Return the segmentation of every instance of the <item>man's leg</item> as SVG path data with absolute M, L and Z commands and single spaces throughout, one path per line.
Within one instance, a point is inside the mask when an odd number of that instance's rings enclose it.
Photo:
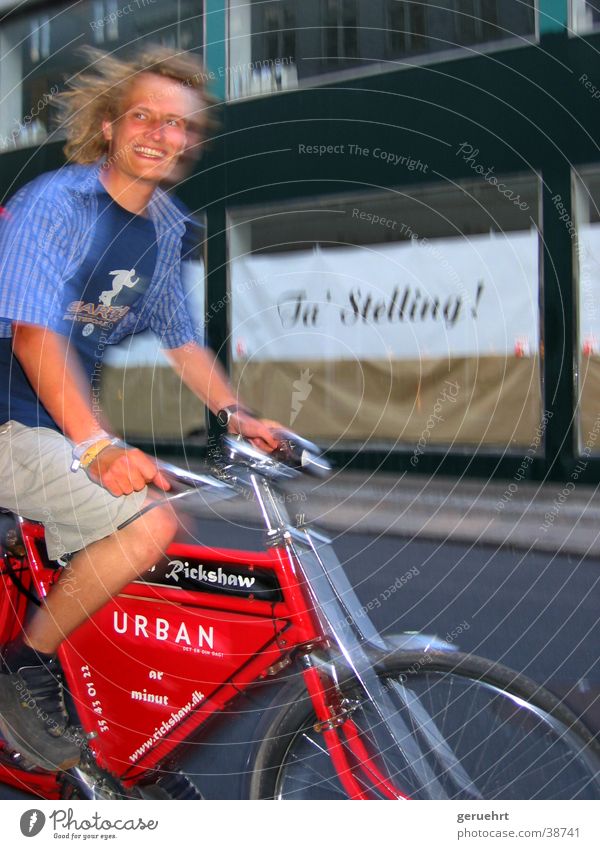
M 68 769 L 80 760 L 81 742 L 67 723 L 60 673 L 54 655 L 61 642 L 123 587 L 150 567 L 161 556 L 175 534 L 177 523 L 175 515 L 166 507 L 156 507 L 133 522 L 125 528 L 87 546 L 75 556 L 30 623 L 25 638 L 9 645 L 4 654 L 4 673 L 0 677 L 0 730 L 11 746 L 24 754 L 37 765 L 47 769 Z
M 162 555 L 174 536 L 177 528 L 177 521 L 173 512 L 167 507 L 155 507 L 123 529 L 89 545 L 76 554 L 29 624 L 25 637 L 25 643 L 42 653 L 54 654 L 63 640 L 126 585 L 152 566 Z
M 0 730 L 11 746 L 20 751 L 36 764 L 47 769 L 66 769 L 79 761 L 81 743 L 67 724 L 60 670 L 54 654 L 61 641 L 131 580 L 151 566 L 168 545 L 175 531 L 175 515 L 162 505 L 137 518 L 120 532 L 117 527 L 138 514 L 146 499 L 146 490 L 117 498 L 88 479 L 84 471 L 70 472 L 71 446 L 59 433 L 42 428 L 29 428 L 13 422 L 0 428 L 0 479 L 3 505 L 24 516 L 44 523 L 49 557 L 54 560 L 68 552 L 78 552 L 27 628 L 26 641 L 18 640 L 4 648 L 0 673 Z

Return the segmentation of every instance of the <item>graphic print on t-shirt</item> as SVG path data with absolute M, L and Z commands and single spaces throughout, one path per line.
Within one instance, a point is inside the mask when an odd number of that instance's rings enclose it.
M 120 293 L 124 286 L 129 288 L 133 287 L 139 282 L 139 278 L 135 278 L 135 268 L 128 271 L 121 269 L 108 272 L 114 278 L 111 290 L 103 291 L 100 296 L 100 302 L 106 306 L 111 306 L 114 298 Z
M 124 289 L 132 289 L 140 283 L 143 277 L 136 275 L 135 267 L 130 269 L 118 269 L 109 271 L 108 275 L 113 277 L 112 288 L 103 290 L 99 294 L 97 303 L 82 301 L 70 301 L 63 319 L 72 321 L 85 322 L 82 332 L 82 336 L 89 336 L 93 331 L 95 326 L 106 328 L 112 327 L 115 323 L 123 319 L 130 309 L 130 305 L 113 305 L 114 300 L 118 298 Z
M 62 326 L 59 331 L 70 337 L 84 359 L 98 359 L 94 352 L 102 335 L 108 336 L 130 312 L 137 309 L 150 284 L 154 271 L 157 252 L 156 235 L 152 220 L 144 216 L 134 214 L 115 203 L 103 189 L 98 196 L 98 217 L 89 249 L 75 276 L 66 282 L 63 297 Z

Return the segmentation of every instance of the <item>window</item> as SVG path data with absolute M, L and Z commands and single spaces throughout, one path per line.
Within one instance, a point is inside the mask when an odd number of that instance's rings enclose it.
M 326 74 L 353 70 L 415 57 L 515 38 L 535 37 L 535 0 L 419 0 L 304 0 L 300 3 L 291 0 L 229 0 L 229 53 L 230 59 L 229 98 L 267 93 L 293 87 Z
M 396 57 L 424 52 L 428 50 L 428 40 L 426 35 L 427 27 L 427 7 L 421 2 L 404 2 L 400 0 L 388 0 L 387 8 L 388 20 L 388 55 Z
M 30 22 L 29 56 L 32 63 L 36 63 L 48 57 L 50 52 L 50 24 L 47 14 L 40 17 L 33 17 Z
M 498 26 L 499 17 L 497 0 L 462 0 L 460 14 L 455 15 L 456 25 L 456 39 L 459 44 L 472 44 L 495 40 L 502 37 L 503 33 Z
M 574 182 L 573 205 L 574 222 L 570 221 L 563 210 L 557 206 L 557 212 L 561 214 L 568 230 L 575 238 L 575 267 L 577 271 L 578 311 L 578 429 L 578 450 L 585 456 L 600 452 L 600 300 L 598 286 L 598 276 L 600 268 L 600 168 L 596 167 L 582 170 Z
M 277 59 L 284 56 L 293 58 L 296 50 L 295 37 L 295 17 L 294 8 L 291 2 L 279 2 L 277 3 L 265 4 L 263 9 L 265 33 L 264 52 L 266 57 L 274 62 Z
M 80 0 L 68 5 L 53 7 L 51 14 L 16 14 L 4 19 L 0 27 L 0 152 L 43 142 L 52 128 L 53 97 L 71 75 L 82 69 L 84 60 L 76 48 L 89 44 L 118 53 L 132 50 L 145 41 L 198 51 L 202 51 L 203 19 L 203 4 L 198 0 L 179 0 L 176 5 L 167 0 L 138 0 L 124 5 L 115 0 Z
M 356 0 L 324 0 L 323 20 L 324 42 L 324 60 L 331 65 L 338 66 L 340 61 L 358 56 L 358 4 Z
M 571 0 L 571 28 L 576 32 L 584 32 L 596 29 L 600 26 L 600 0 Z
M 266 415 L 326 443 L 366 447 L 402 445 L 413 452 L 416 466 L 421 452 L 450 445 L 505 450 L 531 444 L 540 422 L 542 404 L 539 347 L 539 239 L 536 227 L 539 189 L 535 178 L 506 175 L 497 179 L 511 194 L 483 181 L 463 183 L 459 188 L 442 184 L 346 198 L 322 198 L 300 204 L 230 210 L 231 357 L 234 384 Z
M 117 0 L 94 0 L 92 5 L 95 19 L 93 27 L 93 37 L 94 43 L 100 45 L 106 42 L 113 42 L 119 40 L 119 20 L 121 16 L 118 9 Z

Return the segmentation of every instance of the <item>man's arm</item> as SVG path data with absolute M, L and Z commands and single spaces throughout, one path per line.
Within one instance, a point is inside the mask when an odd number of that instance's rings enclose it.
M 239 403 L 239 398 L 235 395 L 224 370 L 212 352 L 194 342 L 189 342 L 182 346 L 163 350 L 172 366 L 189 388 L 215 413 L 222 408 Z M 229 428 L 233 433 L 238 433 L 250 439 L 259 449 L 269 451 L 276 449 L 279 442 L 273 437 L 270 427 L 281 427 L 278 423 L 260 420 L 240 411 L 231 416 Z
M 78 443 L 102 436 L 104 431 L 102 424 L 93 413 L 88 385 L 76 355 L 70 351 L 64 337 L 44 327 L 13 322 L 13 352 L 23 369 L 39 399 L 62 431 L 73 442 Z M 86 470 L 90 477 L 116 496 L 142 490 L 146 484 L 152 482 L 164 489 L 171 488 L 168 482 L 158 471 L 156 465 L 147 455 L 136 449 L 128 450 L 112 446 L 105 449 Z
M 44 327 L 13 322 L 13 351 L 40 400 L 65 435 L 76 444 L 103 432 L 102 425 L 93 413 L 86 389 L 85 377 L 77 360 L 69 351 L 64 337 Z

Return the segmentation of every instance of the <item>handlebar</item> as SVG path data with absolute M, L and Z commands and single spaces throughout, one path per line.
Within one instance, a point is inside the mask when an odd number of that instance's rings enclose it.
M 269 455 L 258 450 L 248 441 L 240 437 L 224 436 L 223 441 L 225 452 L 234 463 L 241 463 L 251 470 L 271 479 L 296 477 L 300 471 L 324 479 L 331 471 L 331 465 L 323 456 L 318 446 L 290 431 L 283 430 L 274 432 L 274 436 L 279 440 L 279 447 Z
M 316 477 L 323 478 L 327 477 L 332 469 L 331 464 L 325 459 L 317 445 L 290 431 L 285 430 L 274 433 L 281 443 L 275 453 L 276 459 L 294 468 Z
M 256 474 L 273 482 L 288 480 L 304 473 L 323 478 L 331 472 L 331 465 L 322 455 L 318 446 L 290 431 L 282 430 L 275 433 L 280 443 L 275 452 L 267 454 L 255 448 L 251 442 L 240 437 L 223 436 L 223 451 L 214 458 L 213 467 L 208 469 L 206 473 L 196 473 L 164 461 L 157 461 L 158 469 L 177 485 L 174 492 L 159 500 L 146 505 L 135 515 L 120 525 L 119 529 L 125 527 L 136 518 L 161 503 L 190 496 L 194 499 L 196 494 L 205 505 L 231 497 L 251 487 L 252 476 Z
M 267 454 L 257 449 L 246 439 L 229 435 L 224 436 L 222 440 L 223 450 L 216 464 L 218 473 L 222 471 L 224 461 L 273 480 L 283 480 L 292 478 L 302 473 L 321 478 L 327 477 L 332 469 L 331 465 L 325 458 L 317 445 L 288 430 L 281 430 L 274 433 L 279 442 L 279 447 L 272 454 Z M 206 487 L 228 489 L 229 484 L 210 474 L 201 474 L 180 468 L 170 463 L 158 461 L 158 468 L 172 480 L 191 488 L 202 489 Z

